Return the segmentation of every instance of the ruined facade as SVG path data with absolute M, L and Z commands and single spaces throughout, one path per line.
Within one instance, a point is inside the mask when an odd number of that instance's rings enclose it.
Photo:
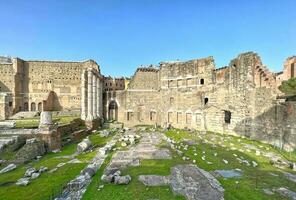
M 145 125 L 170 125 L 177 128 L 192 128 L 204 131 L 211 131 L 241 135 L 273 144 L 287 149 L 296 147 L 295 125 L 296 121 L 296 107 L 295 102 L 287 102 L 277 99 L 280 93 L 277 88 L 283 81 L 295 76 L 296 57 L 289 57 L 284 64 L 284 71 L 277 73 L 271 72 L 262 62 L 259 56 L 252 52 L 242 53 L 230 62 L 228 66 L 216 69 L 213 57 L 192 60 L 184 62 L 162 62 L 157 66 L 140 67 L 130 79 L 105 77 L 101 75 L 99 67 L 94 61 L 73 62 L 25 61 L 18 58 L 10 59 L 0 59 L 0 88 L 1 92 L 0 99 L 0 118 L 5 119 L 18 111 L 53 110 L 80 110 L 81 117 L 91 128 L 95 120 L 115 120 L 121 122 L 126 126 Z
M 170 125 L 177 128 L 192 128 L 204 131 L 210 131 L 240 135 L 263 141 L 288 149 L 296 148 L 296 116 L 295 103 L 291 102 L 282 102 L 276 98 L 280 93 L 276 87 L 284 80 L 293 77 L 292 68 L 295 62 L 295 57 L 289 58 L 286 62 L 284 71 L 276 74 L 269 71 L 256 53 L 250 52 L 241 54 L 230 62 L 229 66 L 217 69 L 215 67 L 214 59 L 211 57 L 183 62 L 163 62 L 157 67 L 138 68 L 131 80 L 126 90 L 113 92 L 104 98 L 104 115 L 106 119 L 115 119 L 123 123 L 127 126 L 132 126 L 140 124 L 159 125 Z
M 93 74 L 101 80 L 102 80 L 99 67 L 96 62 L 90 60 L 82 62 L 41 61 L 25 61 L 19 58 L 7 59 L 2 58 L 2 60 L 0 59 L 0 109 L 0 119 L 5 119 L 14 114 L 21 111 L 40 111 L 44 110 L 48 111 L 71 110 L 75 110 L 79 111 L 81 107 L 81 92 L 84 87 L 82 87 L 82 80 L 86 80 L 87 70 L 91 70 Z M 82 74 L 86 77 L 82 79 Z

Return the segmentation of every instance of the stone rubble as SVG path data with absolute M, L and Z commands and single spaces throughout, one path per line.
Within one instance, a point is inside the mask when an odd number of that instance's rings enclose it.
M 224 200 L 224 190 L 220 183 L 209 173 L 201 169 L 194 165 L 178 165 L 171 168 L 171 175 L 167 176 L 149 175 L 140 175 L 138 178 L 144 185 L 149 186 L 153 186 L 170 185 L 173 192 L 179 195 L 183 195 L 188 200 L 220 200 Z
M 218 177 L 220 176 L 224 178 L 238 178 L 242 176 L 242 171 L 239 169 L 232 169 L 230 170 L 215 170 L 213 173 L 214 175 Z
M 283 172 L 284 176 L 289 180 L 295 183 L 296 183 L 296 175 L 286 172 Z
M 82 140 L 77 146 L 77 152 L 80 153 L 84 152 L 91 148 L 92 146 L 92 144 L 90 140 L 88 139 L 90 138 L 86 138 Z
M 279 193 L 279 194 L 292 200 L 296 200 L 296 192 L 295 192 L 283 187 L 278 188 L 274 189 L 273 190 L 273 191 Z
M 30 183 L 29 179 L 31 178 L 20 178 L 16 183 L 16 185 L 21 186 L 25 186 L 29 184 Z
M 80 173 L 76 178 L 70 181 L 67 185 L 67 186 L 59 197 L 54 200 L 80 200 L 85 192 L 87 187 L 90 183 L 92 178 L 103 163 L 107 155 L 102 155 L 98 148 L 97 153 L 93 159 Z M 111 143 L 116 143 L 117 138 L 114 135 L 111 140 L 105 146 L 105 147 Z
M 40 156 L 44 155 L 46 151 L 44 141 L 34 138 L 30 139 L 28 139 L 27 138 L 26 143 L 21 149 L 20 148 L 16 154 L 16 159 L 21 162 L 27 162 L 37 157 L 38 156 Z
M 10 164 L 3 168 L 0 172 L 0 174 L 6 173 L 13 170 L 17 168 L 17 166 L 16 165 L 12 163 L 13 164 Z
M 113 156 L 109 164 L 105 169 L 103 174 L 101 178 L 103 181 L 116 184 L 117 183 L 121 183 L 121 181 L 125 181 L 123 182 L 128 184 L 129 176 L 123 176 L 125 177 L 120 176 L 121 172 L 120 170 L 125 168 L 129 166 L 140 166 L 140 159 L 171 159 L 172 157 L 170 151 L 167 149 L 162 148 L 160 149 L 155 146 L 160 143 L 165 138 L 162 133 L 154 132 L 150 133 L 141 131 L 141 136 L 134 133 L 134 130 L 129 130 L 118 140 L 127 142 L 131 138 L 135 138 L 139 140 L 135 146 L 129 146 L 127 150 L 123 151 L 117 151 Z M 115 182 L 115 177 L 117 177 L 116 180 Z

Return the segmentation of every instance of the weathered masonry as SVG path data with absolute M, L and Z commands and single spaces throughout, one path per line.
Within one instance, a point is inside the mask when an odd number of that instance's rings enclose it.
M 48 61 L 25 61 L 18 58 L 1 58 L 0 63 L 0 119 L 5 119 L 14 114 L 21 111 L 62 111 L 60 110 L 81 112 L 82 119 L 97 119 L 102 113 L 102 84 L 103 78 L 100 73 L 100 69 L 97 63 L 91 60 L 80 62 Z
M 285 63 L 283 72 L 275 73 L 270 72 L 256 53 L 249 52 L 241 54 L 230 62 L 229 66 L 216 69 L 213 58 L 211 57 L 183 62 L 163 62 L 158 66 L 141 67 L 137 69 L 125 90 L 107 91 L 104 97 L 104 118 L 116 120 L 122 122 L 127 126 L 132 126 L 140 124 L 161 125 L 171 125 L 178 128 L 192 128 L 204 131 L 211 131 L 241 135 L 273 144 L 290 150 L 296 147 L 296 103 L 277 99 L 280 94 L 277 88 L 283 81 L 295 76 L 293 69 L 296 61 L 295 57 L 288 58 Z
M 192 128 L 204 131 L 211 131 L 242 135 L 270 143 L 289 150 L 296 147 L 296 104 L 292 101 L 285 102 L 278 97 L 282 95 L 277 88 L 282 81 L 296 76 L 296 56 L 290 57 L 284 62 L 284 71 L 276 73 L 271 72 L 262 62 L 259 56 L 251 51 L 239 55 L 230 61 L 229 65 L 221 68 L 216 69 L 213 57 L 191 60 L 183 62 L 162 62 L 157 66 L 139 67 L 131 79 L 106 77 L 101 75 L 99 65 L 91 60 L 80 62 L 46 61 L 26 61 L 16 58 L 0 57 L 0 119 L 6 119 L 19 111 L 49 111 L 53 110 L 64 111 L 75 111 L 80 113 L 81 117 L 89 128 L 96 126 L 103 120 L 115 120 L 121 122 L 126 126 L 132 126 L 140 124 L 165 126 L 170 125 L 177 128 Z

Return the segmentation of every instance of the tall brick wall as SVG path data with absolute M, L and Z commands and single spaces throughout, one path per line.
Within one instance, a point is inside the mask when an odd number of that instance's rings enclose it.
M 1 74 L 0 83 L 0 92 L 12 92 L 12 91 L 15 86 L 14 76 L 15 74 L 12 63 L 10 64 L 1 64 L 0 62 L 0 76 Z

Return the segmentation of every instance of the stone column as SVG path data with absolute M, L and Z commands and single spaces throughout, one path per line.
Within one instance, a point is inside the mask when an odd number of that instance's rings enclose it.
M 93 119 L 93 90 L 92 92 L 93 88 L 92 86 L 93 82 L 92 80 L 93 76 L 93 73 L 91 69 L 88 69 L 88 91 L 87 96 L 88 100 L 87 105 L 88 109 L 87 110 L 87 121 L 92 121 Z
M 87 109 L 87 103 L 86 105 L 87 101 L 86 99 L 87 95 L 86 96 L 87 87 L 86 89 L 87 85 L 86 87 L 87 80 L 85 79 L 86 71 L 85 69 L 82 73 L 81 78 L 81 119 L 84 120 L 86 119 Z
M 45 126 L 45 127 L 53 125 L 52 118 L 52 113 L 48 111 L 42 111 L 40 115 L 40 119 L 39 128 L 41 128 Z
M 97 113 L 96 114 L 98 118 L 101 118 L 100 112 L 100 108 L 102 105 L 100 99 L 101 91 L 100 80 L 98 76 L 97 81 Z
M 96 119 L 97 117 L 97 105 L 98 101 L 97 96 L 97 77 L 94 73 L 93 78 L 93 118 Z
M 99 102 L 99 114 L 102 119 L 103 117 L 103 81 L 100 81 L 100 89 L 99 93 L 100 91 Z

